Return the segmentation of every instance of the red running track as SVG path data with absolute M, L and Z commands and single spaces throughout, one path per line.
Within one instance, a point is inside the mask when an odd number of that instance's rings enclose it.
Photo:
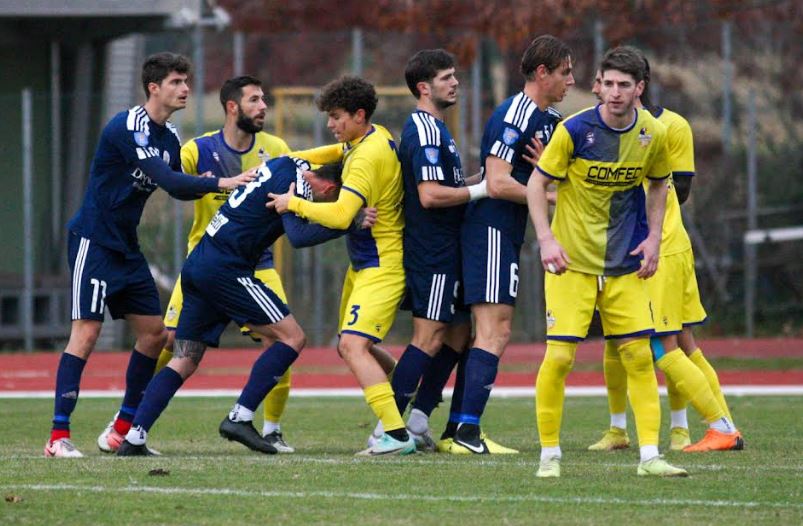
M 55 384 L 55 373 L 60 353 L 0 353 L 0 391 L 39 391 L 52 389 Z M 252 364 L 259 353 L 260 349 L 213 349 L 208 351 L 199 370 L 184 386 L 190 389 L 237 389 L 244 385 Z M 292 386 L 302 388 L 336 388 L 359 387 L 334 348 L 309 348 L 304 350 L 293 367 Z M 714 339 L 701 342 L 701 347 L 709 358 L 728 357 L 746 359 L 788 358 L 803 358 L 803 338 L 781 338 L 777 339 Z M 535 376 L 545 350 L 544 344 L 516 344 L 509 347 L 504 355 L 495 385 L 510 387 L 529 387 L 534 385 Z M 129 352 L 95 352 L 83 372 L 81 388 L 87 390 L 122 390 Z M 721 385 L 803 385 L 803 367 L 786 370 L 718 370 Z M 579 386 L 604 386 L 602 372 L 577 370 L 571 373 L 566 385 Z M 580 344 L 577 355 L 577 363 L 591 363 L 601 361 L 603 341 L 592 341 Z M 391 346 L 387 348 L 398 358 L 403 347 Z

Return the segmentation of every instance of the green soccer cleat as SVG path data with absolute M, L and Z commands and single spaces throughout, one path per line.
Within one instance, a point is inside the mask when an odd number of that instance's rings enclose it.
M 538 469 L 536 473 L 536 477 L 541 478 L 560 478 L 560 457 L 551 457 L 540 461 Z
M 641 462 L 638 466 L 637 472 L 638 476 L 676 477 L 688 477 L 688 472 L 684 469 L 673 466 L 664 460 L 663 456 L 659 455 L 645 462 Z
M 681 451 L 687 446 L 691 445 L 689 430 L 681 427 L 673 427 L 670 431 L 670 451 Z
M 485 443 L 490 454 L 517 454 L 521 453 L 518 450 L 504 446 L 492 440 L 483 432 L 481 432 L 480 437 Z
M 368 456 L 373 457 L 377 456 L 402 455 L 414 454 L 416 451 L 416 446 L 414 440 L 410 437 L 405 441 L 399 441 L 385 433 L 370 447 L 357 453 L 356 456 Z
M 441 453 L 451 453 L 451 447 L 453 443 L 453 437 L 448 438 L 444 438 L 437 441 L 435 447 L 435 451 Z
M 606 431 L 604 432 L 602 438 L 597 442 L 591 445 L 587 449 L 590 451 L 611 451 L 628 448 L 630 445 L 630 441 L 626 431 L 627 430 L 616 427 L 611 427 Z

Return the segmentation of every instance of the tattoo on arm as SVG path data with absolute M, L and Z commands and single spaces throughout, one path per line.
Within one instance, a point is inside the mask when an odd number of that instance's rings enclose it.
M 174 358 L 189 358 L 196 366 L 199 365 L 207 346 L 201 342 L 186 340 L 176 340 L 175 343 Z

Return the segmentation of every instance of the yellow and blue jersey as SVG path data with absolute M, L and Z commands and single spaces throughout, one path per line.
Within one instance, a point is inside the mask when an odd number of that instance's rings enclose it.
M 645 110 L 635 110 L 634 121 L 629 127 L 620 130 L 611 128 L 604 123 L 596 106 L 576 113 L 559 124 L 536 166 L 543 175 L 558 181 L 558 201 L 552 224 L 554 235 L 566 251 L 570 259 L 569 270 L 596 275 L 618 276 L 636 271 L 640 266 L 640 257 L 629 255 L 648 234 L 645 206 L 645 193 L 642 186 L 645 179 L 664 179 L 670 175 L 666 146 L 666 127 Z
M 350 232 L 347 237 L 347 247 L 352 267 L 357 271 L 365 268 L 402 266 L 402 234 L 404 223 L 402 206 L 403 192 L 401 170 L 394 140 L 389 131 L 380 125 L 374 125 L 367 134 L 338 149 L 328 146 L 304 152 L 296 152 L 292 154 L 315 163 L 330 163 L 343 159 L 343 184 L 337 203 L 315 203 L 296 198 L 290 199 L 289 210 L 309 220 L 331 228 L 346 229 L 360 206 L 377 208 L 377 223 L 371 228 Z
M 249 169 L 260 165 L 269 160 L 289 153 L 290 149 L 282 139 L 264 132 L 255 133 L 251 146 L 243 151 L 234 150 L 226 143 L 221 129 L 204 134 L 187 142 L 181 149 L 181 162 L 183 171 L 188 174 L 197 175 L 210 171 L 217 177 L 233 177 Z M 214 215 L 231 194 L 227 190 L 207 194 L 195 201 L 194 219 L 188 238 L 188 254 L 202 238 L 205 229 Z M 257 268 L 273 268 L 272 253 L 268 249 Z
M 667 127 L 667 155 L 672 176 L 667 183 L 668 190 L 667 194 L 666 207 L 662 232 L 661 255 L 665 256 L 680 253 L 691 249 L 691 243 L 682 221 L 680 206 L 674 186 L 675 177 L 690 177 L 695 175 L 694 151 L 692 130 L 688 122 L 680 115 L 664 108 L 658 108 L 654 116 Z

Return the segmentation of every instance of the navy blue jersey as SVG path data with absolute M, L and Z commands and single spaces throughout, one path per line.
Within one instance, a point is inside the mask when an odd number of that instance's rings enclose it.
M 175 127 L 168 121 L 164 127 L 152 121 L 143 107 L 137 106 L 114 116 L 102 132 L 90 170 L 90 175 L 82 206 L 68 224 L 69 230 L 104 247 L 127 254 L 139 253 L 139 248 L 136 230 L 146 201 L 158 186 L 162 186 L 176 197 L 189 199 L 217 188 L 217 179 L 186 176 L 174 172 L 181 172 L 180 157 L 180 141 Z
M 267 249 L 285 232 L 294 247 L 308 246 L 342 235 L 347 231 L 332 230 L 318 225 L 308 223 L 291 213 L 280 215 L 274 209 L 266 207 L 269 193 L 282 194 L 287 192 L 291 184 L 295 182 L 295 195 L 307 200 L 312 200 L 312 190 L 302 176 L 308 165 L 303 161 L 287 157 L 280 157 L 266 162 L 259 168 L 256 179 L 234 191 L 209 222 L 204 235 L 187 260 L 193 260 L 193 253 L 203 252 L 206 258 L 211 258 L 218 262 L 254 269 Z
M 465 205 L 426 209 L 421 205 L 417 187 L 421 182 L 433 181 L 448 187 L 464 187 L 464 177 L 456 145 L 444 122 L 424 111 L 416 110 L 407 120 L 402 131 L 399 155 L 401 163 L 404 187 L 404 206 L 405 226 L 403 239 L 405 267 L 420 270 L 451 270 L 460 268 L 459 253 L 460 228 L 465 210 Z
M 488 156 L 496 156 L 512 165 L 512 177 L 521 184 L 526 185 L 533 170 L 532 166 L 521 156 L 526 153 L 525 146 L 531 143 L 532 138 L 537 137 L 545 146 L 551 137 L 555 127 L 561 119 L 560 113 L 552 107 L 541 110 L 525 93 L 521 92 L 504 101 L 494 112 L 485 127 L 481 143 L 481 168 L 484 174 Z M 507 233 L 514 243 L 522 243 L 526 228 L 528 211 L 527 206 L 500 199 L 486 198 L 469 203 L 466 214 L 466 222 L 478 223 L 494 227 Z

